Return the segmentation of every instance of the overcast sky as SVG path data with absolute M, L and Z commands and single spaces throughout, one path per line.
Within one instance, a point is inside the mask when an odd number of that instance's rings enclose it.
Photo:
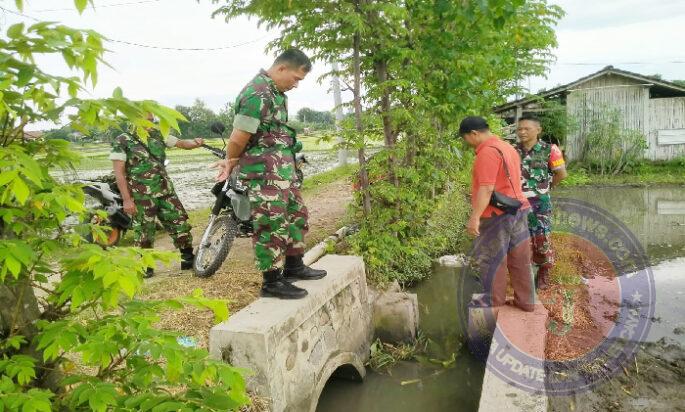
M 199 97 L 215 110 L 234 98 L 245 83 L 251 79 L 260 67 L 268 67 L 274 57 L 264 51 L 267 42 L 277 35 L 258 27 L 254 19 L 240 18 L 227 23 L 221 18 L 211 19 L 211 13 L 217 6 L 206 0 L 140 0 L 95 0 L 96 9 L 89 9 L 80 16 L 73 8 L 73 0 L 25 0 L 25 15 L 62 22 L 73 27 L 91 28 L 112 39 L 162 47 L 197 48 L 237 47 L 213 51 L 174 51 L 145 48 L 119 43 L 109 43 L 107 60 L 115 69 L 102 67 L 98 84 L 92 94 L 98 97 L 109 96 L 116 86 L 122 87 L 126 96 L 135 99 L 151 98 L 169 106 L 190 104 Z M 644 74 L 660 74 L 666 79 L 685 79 L 685 0 L 555 0 L 567 13 L 557 28 L 559 47 L 555 50 L 558 60 L 551 67 L 547 78 L 532 78 L 523 83 L 534 91 L 569 82 L 609 65 Z M 299 88 L 289 93 L 291 114 L 303 106 L 326 111 L 334 106 L 328 83 L 318 84 L 315 79 L 327 70 L 319 64 Z M 0 24 L 3 28 L 17 21 L 31 21 L 0 11 Z M 12 8 L 13 0 L 0 0 L 0 6 Z M 46 60 L 48 64 L 58 67 L 58 61 Z

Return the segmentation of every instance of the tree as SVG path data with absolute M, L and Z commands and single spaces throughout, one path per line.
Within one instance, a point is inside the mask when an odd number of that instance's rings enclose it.
M 214 0 L 225 4 L 214 13 L 230 18 L 240 15 L 255 16 L 269 28 L 279 28 L 282 35 L 269 46 L 273 49 L 281 49 L 292 45 L 312 51 L 315 59 L 324 62 L 338 60 L 341 66 L 339 75 L 353 92 L 354 130 L 343 132 L 349 145 L 359 150 L 361 199 L 365 214 L 356 244 L 367 260 L 372 276 L 376 270 L 396 276 L 415 259 L 417 251 L 422 249 L 420 241 L 427 229 L 415 222 L 425 222 L 435 206 L 434 200 L 466 166 L 455 161 L 454 153 L 459 151 L 458 144 L 451 136 L 462 116 L 472 113 L 484 114 L 518 89 L 519 80 L 527 76 L 543 74 L 556 42 L 553 25 L 562 14 L 561 8 L 547 4 L 545 0 L 425 1 L 347 0 L 296 2 L 274 2 L 266 0 Z M 376 138 L 380 132 L 385 150 L 375 155 L 367 168 L 364 150 L 368 142 Z M 376 120 L 365 119 L 364 113 L 375 113 Z M 375 183 L 369 187 L 366 172 Z
M 324 125 L 332 125 L 335 123 L 335 119 L 330 111 L 318 111 L 308 108 L 301 108 L 297 113 L 296 117 L 300 121 L 304 123 L 318 123 Z
M 217 114 L 212 110 L 200 99 L 196 99 L 193 105 L 189 107 L 185 106 L 177 106 L 174 108 L 188 120 L 185 122 L 181 122 L 179 126 L 180 127 L 181 137 L 189 139 L 197 137 L 209 138 L 218 137 L 211 132 L 211 124 L 215 122 L 220 122 L 230 128 L 232 124 L 234 115 L 232 103 L 228 103 L 223 106 Z
M 68 215 L 84 222 L 86 214 L 83 192 L 78 184 L 62 184 L 49 174 L 54 167 L 72 168 L 78 157 L 62 139 L 25 139 L 24 127 L 38 121 L 60 122 L 67 116 L 71 128 L 85 134 L 92 128 L 103 131 L 126 121 L 145 139 L 149 128 L 157 127 L 165 136 L 172 129 L 177 130 L 182 115 L 153 101 L 130 101 L 118 88 L 106 99 L 87 99 L 80 96 L 89 82 L 94 85 L 105 50 L 103 37 L 92 30 L 78 30 L 50 22 L 22 23 L 11 25 L 0 37 L 0 303 L 0 410 L 18 411 L 85 410 L 233 410 L 247 402 L 243 378 L 232 366 L 209 359 L 206 351 L 182 347 L 175 333 L 154 329 L 160 311 L 191 305 L 214 310 L 217 321 L 228 317 L 226 301 L 206 299 L 199 290 L 191 296 L 163 301 L 145 302 L 135 298 L 141 288 L 143 271 L 157 260 L 170 261 L 172 254 L 126 247 L 105 249 L 85 242 L 78 232 L 83 229 L 105 237 L 105 232 L 94 225 L 81 223 L 73 230 L 64 224 Z M 43 54 L 61 57 L 65 65 L 80 76 L 65 77 L 53 74 L 36 63 Z M 156 126 L 146 119 L 148 111 L 160 118 Z M 87 0 L 74 0 L 80 12 L 87 6 Z M 17 9 L 21 11 L 23 2 L 16 0 Z

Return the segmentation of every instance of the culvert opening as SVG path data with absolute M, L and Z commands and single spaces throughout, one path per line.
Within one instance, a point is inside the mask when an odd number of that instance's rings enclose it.
M 361 382 L 363 379 L 356 368 L 350 364 L 346 364 L 337 368 L 333 373 L 329 379 L 327 383 L 334 379 L 342 379 L 352 381 L 356 381 Z
M 353 386 L 362 385 L 363 379 L 358 370 L 352 364 L 345 364 L 338 367 L 330 376 L 325 385 L 317 402 L 316 412 L 336 410 L 333 404 L 335 403 L 335 399 L 338 399 Z

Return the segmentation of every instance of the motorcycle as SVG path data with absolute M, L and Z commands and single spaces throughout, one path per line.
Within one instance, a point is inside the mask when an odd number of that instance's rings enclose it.
M 216 199 L 211 211 L 207 225 L 195 254 L 194 269 L 195 275 L 199 277 L 210 277 L 221 267 L 229 252 L 236 237 L 251 237 L 253 233 L 253 226 L 250 203 L 247 193 L 248 189 L 238 178 L 238 171 L 236 168 L 225 181 L 216 183 L 211 190 Z M 303 154 L 296 154 L 295 159 L 296 188 L 302 185 L 303 173 L 301 168 L 307 161 Z M 226 151 L 203 144 L 202 146 L 220 159 L 225 159 Z M 209 127 L 213 133 L 223 136 L 226 129 L 223 124 L 216 122 Z M 224 150 L 226 145 L 224 140 Z
M 123 211 L 123 203 L 115 180 L 113 176 L 106 176 L 92 180 L 81 180 L 77 183 L 83 184 L 82 189 L 85 195 L 85 206 L 89 212 L 84 223 L 89 223 L 92 225 L 101 226 L 107 237 L 103 239 L 101 236 L 97 236 L 95 230 L 88 230 L 82 234 L 87 241 L 98 244 L 104 247 L 113 246 L 119 243 L 121 239 L 132 225 L 132 218 Z M 105 211 L 107 216 L 103 217 L 98 211 Z

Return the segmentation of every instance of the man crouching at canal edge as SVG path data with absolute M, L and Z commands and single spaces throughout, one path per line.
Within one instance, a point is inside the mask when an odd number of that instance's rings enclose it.
M 467 232 L 475 238 L 475 253 L 485 297 L 484 305 L 498 307 L 505 304 L 507 282 L 506 277 L 508 270 L 514 291 L 514 305 L 525 311 L 534 311 L 534 301 L 531 271 L 531 252 L 527 219 L 530 206 L 522 192 L 520 182 L 521 168 L 519 155 L 513 147 L 490 132 L 488 123 L 481 117 L 471 116 L 462 120 L 458 133 L 475 151 L 476 155 L 472 172 L 472 189 L 471 194 L 472 212 L 467 224 Z
M 288 117 L 286 92 L 296 87 L 311 70 L 311 61 L 302 51 L 293 48 L 281 53 L 267 71 L 261 70 L 242 90 L 236 100 L 233 128 L 229 141 L 226 162 L 221 164 L 222 169 L 217 179 L 224 180 L 230 175 L 234 167 L 238 166 L 239 179 L 248 187 L 254 229 L 253 244 L 257 268 L 263 273 L 262 296 L 270 296 L 285 299 L 298 299 L 307 296 L 307 291 L 290 283 L 294 279 L 310 280 L 324 278 L 326 271 L 313 269 L 303 264 L 304 246 L 304 237 L 308 229 L 308 213 L 298 188 L 294 186 L 295 171 L 294 156 L 301 146 L 296 144 L 296 132 L 287 125 Z

